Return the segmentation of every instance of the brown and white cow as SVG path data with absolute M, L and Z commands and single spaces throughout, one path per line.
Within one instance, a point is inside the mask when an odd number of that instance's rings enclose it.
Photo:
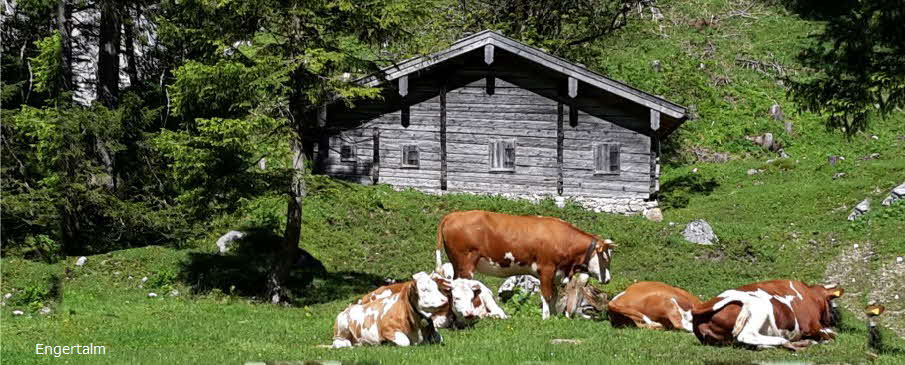
M 454 268 L 456 278 L 472 278 L 475 272 L 501 277 L 517 275 L 531 275 L 540 279 L 543 310 L 542 315 L 544 319 L 550 317 L 550 306 L 555 298 L 559 280 L 566 279 L 579 272 L 588 272 L 605 284 L 611 279 L 609 265 L 612 255 L 613 243 L 583 231 L 558 218 L 534 216 L 518 216 L 482 211 L 464 211 L 447 214 L 438 225 L 436 260 L 438 271 L 441 265 L 441 251 L 445 251 Z
M 615 326 L 635 325 L 640 328 L 657 329 L 683 329 L 692 333 L 692 308 L 701 303 L 700 299 L 684 290 L 661 282 L 654 282 L 646 281 L 633 284 L 617 295 L 608 304 L 608 314 L 611 323 Z
M 479 281 L 466 279 L 457 279 L 453 280 L 432 272 L 431 277 L 437 284 L 439 290 L 447 297 L 448 303 L 432 312 L 430 318 L 436 328 L 465 328 L 474 324 L 479 318 L 495 318 L 504 319 L 508 318 L 505 313 L 494 300 L 492 291 Z M 401 291 L 407 282 L 402 282 L 381 287 L 365 295 L 356 304 L 366 304 L 370 302 L 386 298 Z
M 354 345 L 376 345 L 386 342 L 392 342 L 399 346 L 407 346 L 424 342 L 435 343 L 442 342 L 442 338 L 436 330 L 430 318 L 431 314 L 448 304 L 448 299 L 439 289 L 436 282 L 426 273 L 422 272 L 413 275 L 413 281 L 402 283 L 396 292 L 379 299 L 371 300 L 363 304 L 352 304 L 337 316 L 334 328 L 333 348 L 350 347 Z
M 693 309 L 693 331 L 698 339 L 705 344 L 720 345 L 739 343 L 764 348 L 780 346 L 793 350 L 798 350 L 817 341 L 825 341 L 835 338 L 835 332 L 829 327 L 833 320 L 831 300 L 843 295 L 843 290 L 834 284 L 809 286 L 799 281 L 789 280 L 773 280 L 745 285 L 735 289 L 726 291 Z

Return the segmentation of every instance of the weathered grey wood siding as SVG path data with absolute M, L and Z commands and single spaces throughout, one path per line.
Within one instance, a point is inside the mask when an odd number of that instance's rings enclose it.
M 556 195 L 559 170 L 557 159 L 557 131 L 558 103 L 554 101 L 496 78 L 494 95 L 486 95 L 484 79 L 447 92 L 447 157 L 447 190 L 454 192 L 477 192 Z M 325 173 L 360 183 L 372 183 L 373 127 L 379 128 L 380 150 L 379 182 L 401 187 L 412 187 L 424 190 L 439 190 L 441 173 L 440 138 L 440 98 L 436 97 L 410 107 L 410 126 L 403 127 L 399 111 L 363 123 L 359 128 L 333 136 Z M 652 183 L 651 145 L 649 137 L 579 111 L 577 126 L 570 126 L 568 118 L 569 107 L 565 105 L 563 132 L 563 196 L 605 197 L 645 199 L 650 195 Z M 619 174 L 595 175 L 593 147 L 599 143 L 620 143 L 621 169 Z M 491 172 L 489 151 L 492 140 L 514 140 L 516 145 L 515 172 Z M 418 144 L 420 153 L 420 165 L 418 169 L 402 168 L 402 145 Z M 340 150 L 343 143 L 354 144 L 357 157 L 355 162 L 341 162 Z
M 495 193 L 506 192 L 518 194 L 556 194 L 557 169 L 556 154 L 557 143 L 556 136 L 557 103 L 498 79 L 496 79 L 494 96 L 485 93 L 485 81 L 481 80 L 447 93 L 447 134 L 448 190 L 458 192 L 484 192 Z M 515 167 L 514 172 L 491 172 L 490 155 L 490 145 L 493 140 L 516 140 Z
M 618 197 L 647 199 L 650 194 L 651 183 L 650 146 L 650 137 L 619 126 L 583 112 L 578 111 L 578 124 L 572 127 L 567 121 L 564 125 L 564 153 L 563 176 L 564 183 L 563 196 Z M 621 145 L 620 151 L 621 171 L 617 174 L 595 174 L 594 155 L 593 146 L 598 143 L 617 143 Z M 563 112 L 568 116 L 568 105 Z

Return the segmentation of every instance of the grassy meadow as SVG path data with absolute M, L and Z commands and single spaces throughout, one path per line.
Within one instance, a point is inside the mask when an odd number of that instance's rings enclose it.
M 794 60 L 809 35 L 822 24 L 756 1 L 743 16 L 736 15 L 743 2 L 718 0 L 658 1 L 666 19 L 635 21 L 614 36 L 588 46 L 603 50 L 597 63 L 588 66 L 636 87 L 695 108 L 698 118 L 688 122 L 670 139 L 661 182 L 664 222 L 586 211 L 570 204 L 560 209 L 550 200 L 535 204 L 492 197 L 454 194 L 442 196 L 355 185 L 320 177 L 309 177 L 301 246 L 324 264 L 326 273 L 300 272 L 295 277 L 291 306 L 268 305 L 259 298 L 268 261 L 259 255 L 283 228 L 286 204 L 282 195 L 242 201 L 238 214 L 211 218 L 210 230 L 174 246 L 147 246 L 90 256 L 86 265 L 75 267 L 76 256 L 51 264 L 11 257 L 0 258 L 0 294 L 13 293 L 0 310 L 4 364 L 71 363 L 215 363 L 323 359 L 386 364 L 445 363 L 494 364 L 527 363 L 621 364 L 676 363 L 745 364 L 759 362 L 866 363 L 905 364 L 905 340 L 884 329 L 887 349 L 875 359 L 867 356 L 866 322 L 847 310 L 837 340 L 798 352 L 703 346 L 691 334 L 612 328 L 608 321 L 540 320 L 537 296 L 526 303 L 504 305 L 511 320 L 481 320 L 473 330 L 443 331 L 444 345 L 401 348 L 390 346 L 336 350 L 321 347 L 331 343 L 333 319 L 348 303 L 390 279 L 405 279 L 415 272 L 432 270 L 436 224 L 443 215 L 456 210 L 481 209 L 518 214 L 556 216 L 616 242 L 612 282 L 598 287 L 613 295 L 635 281 L 657 280 L 681 287 L 705 299 L 733 287 L 754 281 L 783 278 L 822 283 L 828 267 L 845 248 L 870 243 L 874 254 L 863 264 L 875 269 L 905 255 L 905 200 L 887 208 L 879 204 L 893 187 L 905 182 L 905 115 L 899 113 L 850 138 L 824 130 L 820 116 L 800 112 L 786 96 L 780 70 L 749 65 L 745 59 L 781 64 L 782 73 L 804 72 Z M 35 356 L 35 344 L 93 344 L 106 346 L 106 356 Z M 720 241 L 710 247 L 684 242 L 680 231 L 693 219 L 707 219 Z M 233 229 L 257 233 L 233 254 L 217 255 L 216 238 Z M 790 158 L 780 159 L 743 138 L 772 131 Z M 855 223 L 845 220 L 853 205 L 869 197 L 874 209 Z M 767 112 L 778 102 L 795 128 L 790 136 Z M 731 161 L 719 163 L 696 160 L 695 151 L 730 153 Z M 695 19 L 719 19 L 705 27 L 690 26 Z M 578 339 L 580 344 L 550 344 L 552 339 Z M 829 155 L 846 157 L 833 167 L 826 162 Z M 481 277 L 494 290 L 501 280 Z M 662 62 L 660 72 L 650 71 L 653 60 Z M 25 316 L 11 316 L 13 309 L 24 310 Z M 864 305 L 870 298 L 863 296 L 853 300 Z M 865 294 L 866 287 L 846 289 Z M 46 305 L 52 313 L 38 313 Z

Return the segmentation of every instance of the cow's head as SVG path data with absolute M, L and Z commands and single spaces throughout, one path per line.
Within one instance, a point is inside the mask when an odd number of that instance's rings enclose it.
M 840 321 L 840 314 L 833 299 L 840 297 L 844 294 L 844 289 L 835 284 L 827 284 L 823 285 L 817 285 L 815 286 L 819 292 L 818 294 L 825 298 L 825 308 L 821 316 L 821 323 L 828 326 L 836 326 Z
M 415 286 L 415 291 L 417 298 L 416 306 L 418 311 L 427 316 L 443 308 L 448 302 L 447 296 L 443 294 L 435 280 L 429 275 L 423 272 L 413 275 Z
M 602 283 L 606 284 L 611 280 L 611 276 L 609 268 L 612 257 L 612 250 L 615 245 L 612 240 L 606 239 L 599 243 L 595 238 L 589 246 L 586 258 L 587 269 L 589 273 L 598 279 Z
M 467 324 L 475 320 L 487 312 L 486 308 L 481 298 L 482 290 L 482 286 L 480 282 L 474 280 L 464 279 L 457 279 L 452 281 L 452 308 L 454 315 L 462 320 Z

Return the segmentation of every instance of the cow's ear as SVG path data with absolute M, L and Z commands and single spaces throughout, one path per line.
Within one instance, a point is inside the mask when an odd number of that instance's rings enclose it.
M 840 287 L 835 284 L 825 284 L 824 287 L 826 291 L 829 298 L 832 299 L 840 297 L 844 294 L 844 288 Z

